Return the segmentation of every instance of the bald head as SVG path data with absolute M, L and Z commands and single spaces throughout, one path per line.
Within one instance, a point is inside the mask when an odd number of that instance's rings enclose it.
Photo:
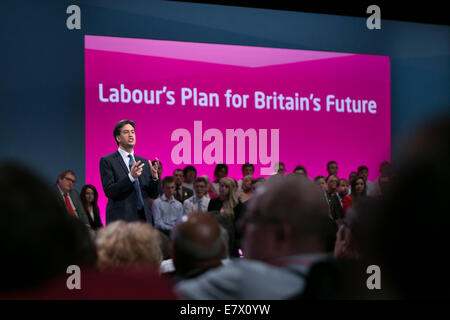
M 208 249 L 220 237 L 220 228 L 217 222 L 213 217 L 209 215 L 204 213 L 195 212 L 183 218 L 183 222 L 177 227 L 175 232 L 186 241 L 203 248 Z
M 245 227 L 244 244 L 244 253 L 247 258 L 259 260 L 269 260 L 279 257 L 302 253 L 324 252 L 330 234 L 333 234 L 328 216 L 328 205 L 322 190 L 303 175 L 286 176 L 274 176 L 256 192 L 256 198 L 250 203 L 246 216 L 247 222 Z
M 205 213 L 195 212 L 184 217 L 182 223 L 175 227 L 172 232 L 173 248 L 173 258 L 176 271 L 180 274 L 186 274 L 192 269 L 202 267 L 215 267 L 220 265 L 225 248 L 224 242 L 222 238 L 220 227 L 218 223 L 213 217 Z

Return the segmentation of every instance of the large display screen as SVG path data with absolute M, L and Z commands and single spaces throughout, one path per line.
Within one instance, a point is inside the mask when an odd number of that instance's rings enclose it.
M 369 181 L 377 177 L 379 164 L 390 159 L 390 59 L 386 56 L 215 44 L 95 36 L 85 36 L 86 160 L 86 183 L 95 185 L 99 191 L 100 212 L 104 214 L 107 200 L 102 189 L 99 171 L 99 161 L 101 157 L 116 151 L 118 147 L 113 136 L 113 129 L 118 120 L 129 119 L 136 122 L 136 154 L 151 160 L 158 158 L 162 163 L 164 176 L 171 175 L 174 169 L 194 165 L 199 175 L 207 175 L 212 179 L 216 163 L 227 163 L 230 176 L 238 180 L 242 178 L 241 166 L 248 161 L 256 166 L 255 177 L 271 175 L 275 170 L 278 162 L 283 162 L 288 173 L 298 165 L 304 165 L 309 176 L 326 175 L 326 163 L 332 159 L 338 163 L 338 175 L 345 178 L 361 164 L 369 168 Z

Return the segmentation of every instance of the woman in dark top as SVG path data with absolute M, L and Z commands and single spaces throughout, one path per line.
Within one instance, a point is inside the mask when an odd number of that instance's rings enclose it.
M 100 217 L 99 212 L 99 208 L 97 203 L 98 199 L 98 193 L 96 189 L 93 185 L 85 185 L 82 189 L 80 193 L 80 198 L 82 202 L 88 217 L 89 223 L 92 229 L 96 230 L 103 227 Z
M 240 201 L 238 196 L 237 189 L 237 185 L 233 179 L 227 178 L 221 178 L 219 186 L 219 196 L 216 198 L 210 200 L 208 207 L 208 211 L 218 211 L 220 214 L 228 216 L 233 223 L 233 229 L 230 235 L 230 230 L 229 230 L 230 244 L 229 252 L 231 257 L 239 257 L 240 241 L 242 237 L 241 233 L 236 228 L 236 222 L 240 219 L 244 212 L 245 208 L 244 204 Z
M 367 198 L 367 187 L 364 178 L 360 177 L 356 177 L 351 183 L 351 192 L 350 196 L 345 197 L 345 202 L 343 199 L 343 206 L 345 206 L 347 212 L 354 203 L 359 201 L 360 199 Z

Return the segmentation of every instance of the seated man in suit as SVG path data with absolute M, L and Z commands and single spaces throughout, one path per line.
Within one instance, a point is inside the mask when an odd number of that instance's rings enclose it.
M 71 170 L 65 170 L 59 174 L 56 182 L 55 189 L 58 195 L 59 195 L 58 199 L 60 199 L 66 209 L 67 212 L 80 219 L 80 221 L 90 228 L 90 226 L 86 211 L 85 211 L 78 193 L 74 188 L 76 181 L 76 177 L 75 173 Z
M 149 203 L 149 198 L 156 198 L 158 194 L 158 185 L 159 181 L 158 168 L 158 159 L 156 158 L 157 163 L 154 167 L 150 161 L 145 159 L 134 154 L 134 147 L 136 142 L 135 127 L 135 122 L 130 120 L 121 120 L 114 128 L 113 134 L 116 142 L 119 147 L 117 151 L 100 159 L 100 173 L 104 192 L 108 199 L 106 211 L 106 224 L 118 220 L 123 220 L 128 222 L 139 221 L 146 221 L 152 225 L 152 218 Z
M 182 203 L 187 199 L 193 196 L 193 190 L 183 186 L 184 176 L 183 170 L 179 169 L 175 169 L 173 173 L 173 175 L 175 183 L 175 191 L 174 195 L 175 199 Z

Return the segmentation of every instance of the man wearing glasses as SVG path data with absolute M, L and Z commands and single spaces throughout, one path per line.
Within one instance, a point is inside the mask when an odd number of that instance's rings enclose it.
M 74 188 L 76 182 L 76 178 L 75 173 L 71 170 L 65 170 L 59 174 L 56 184 L 56 190 L 59 197 L 58 197 L 62 202 L 68 213 L 80 219 L 85 225 L 89 226 L 89 223 L 87 215 L 85 211 L 78 193 Z

